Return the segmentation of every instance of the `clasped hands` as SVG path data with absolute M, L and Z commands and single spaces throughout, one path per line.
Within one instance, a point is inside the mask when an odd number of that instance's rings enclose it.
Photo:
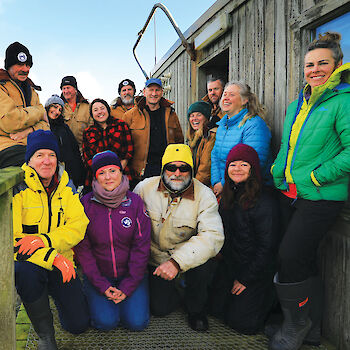
M 171 259 L 167 261 L 158 266 L 152 274 L 160 277 L 166 280 L 171 280 L 175 278 L 179 272 L 180 268 L 176 261 L 172 259 Z
M 122 301 L 126 298 L 126 295 L 120 290 L 115 287 L 111 286 L 110 286 L 104 293 L 108 299 L 109 300 L 113 301 L 116 304 L 120 303 Z

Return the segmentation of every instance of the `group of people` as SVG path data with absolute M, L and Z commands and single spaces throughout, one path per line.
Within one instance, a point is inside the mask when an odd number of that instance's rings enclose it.
M 325 33 L 311 43 L 305 56 L 304 71 L 306 83 L 297 99 L 288 107 L 279 154 L 274 161 L 270 150 L 271 132 L 264 119 L 267 111 L 247 84 L 240 82 L 226 83 L 216 76 L 207 82 L 207 95 L 187 108 L 188 128 L 185 142 L 178 117 L 170 101 L 164 98 L 161 79 L 153 78 L 146 81 L 142 96 L 135 96 L 135 84 L 126 78 L 118 86 L 119 97 L 110 104 L 99 98 L 89 103 L 82 95 L 73 76 L 64 77 L 61 84 L 62 96 L 54 95 L 42 106 L 35 90 L 39 88 L 27 77 L 33 62 L 29 50 L 17 41 L 6 49 L 5 69 L 0 71 L 0 168 L 20 164 L 25 174 L 24 181 L 14 189 L 13 208 L 16 287 L 39 338 L 39 349 L 57 349 L 48 295 L 54 299 L 62 327 L 73 334 L 84 332 L 90 326 L 107 331 L 121 325 L 132 330 L 144 330 L 151 316 L 166 316 L 183 304 L 191 328 L 197 331 L 208 331 L 207 314 L 218 317 L 238 332 L 253 334 L 263 330 L 270 337 L 269 350 L 298 350 L 304 342 L 315 345 L 320 344 L 322 311 L 322 285 L 317 268 L 317 248 L 346 201 L 350 167 L 350 94 L 350 63 L 343 64 L 339 33 Z M 281 323 L 264 325 L 277 296 L 282 312 Z M 76 265 L 81 266 L 83 281 L 76 274 Z M 82 195 L 76 191 L 76 186 L 83 186 Z

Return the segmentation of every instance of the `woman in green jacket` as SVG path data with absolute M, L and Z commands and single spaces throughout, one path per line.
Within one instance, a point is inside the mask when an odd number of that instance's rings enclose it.
M 287 111 L 280 150 L 272 168 L 275 186 L 281 191 L 281 207 L 284 232 L 279 251 L 279 268 L 274 280 L 284 317 L 283 324 L 272 337 L 269 346 L 269 350 L 298 350 L 304 341 L 315 345 L 320 343 L 320 323 L 322 316 L 322 286 L 318 277 L 317 264 L 317 250 L 320 242 L 329 229 L 347 199 L 350 165 L 350 63 L 342 64 L 343 54 L 339 43 L 341 34 L 327 32 L 309 45 L 304 61 L 304 75 L 307 83 L 300 93 L 298 99 L 290 104 Z

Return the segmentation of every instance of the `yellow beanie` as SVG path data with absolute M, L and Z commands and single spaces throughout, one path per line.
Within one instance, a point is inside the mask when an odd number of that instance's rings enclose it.
M 190 165 L 193 170 L 193 162 L 192 153 L 190 147 L 184 144 L 169 144 L 165 150 L 164 154 L 162 158 L 162 172 L 165 165 L 171 162 L 178 161 L 184 162 L 189 165 Z

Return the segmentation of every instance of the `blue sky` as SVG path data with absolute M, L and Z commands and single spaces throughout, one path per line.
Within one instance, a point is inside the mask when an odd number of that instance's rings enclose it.
M 54 1 L 46 0 L 0 0 L 0 68 L 3 68 L 3 62 L 7 46 L 16 40 L 27 46 L 33 57 L 33 66 L 30 72 L 30 76 L 34 82 L 43 88 L 40 97 L 42 104 L 54 93 L 60 93 L 59 85 L 63 76 L 74 75 L 78 81 L 78 87 L 84 96 L 91 100 L 97 97 L 104 98 L 109 102 L 117 96 L 117 85 L 123 78 L 130 78 L 135 82 L 138 90 L 142 89 L 145 79 L 134 58 L 132 52 L 138 33 L 142 28 L 152 8 L 156 1 L 146 0 L 121 1 L 103 0 L 69 0 Z M 162 3 L 169 9 L 182 32 L 183 32 L 205 12 L 216 1 L 212 0 L 163 0 Z M 177 35 L 162 11 L 158 9 L 156 15 L 157 62 L 177 39 Z M 137 49 L 137 54 L 148 74 L 154 66 L 154 25 L 152 21 Z

